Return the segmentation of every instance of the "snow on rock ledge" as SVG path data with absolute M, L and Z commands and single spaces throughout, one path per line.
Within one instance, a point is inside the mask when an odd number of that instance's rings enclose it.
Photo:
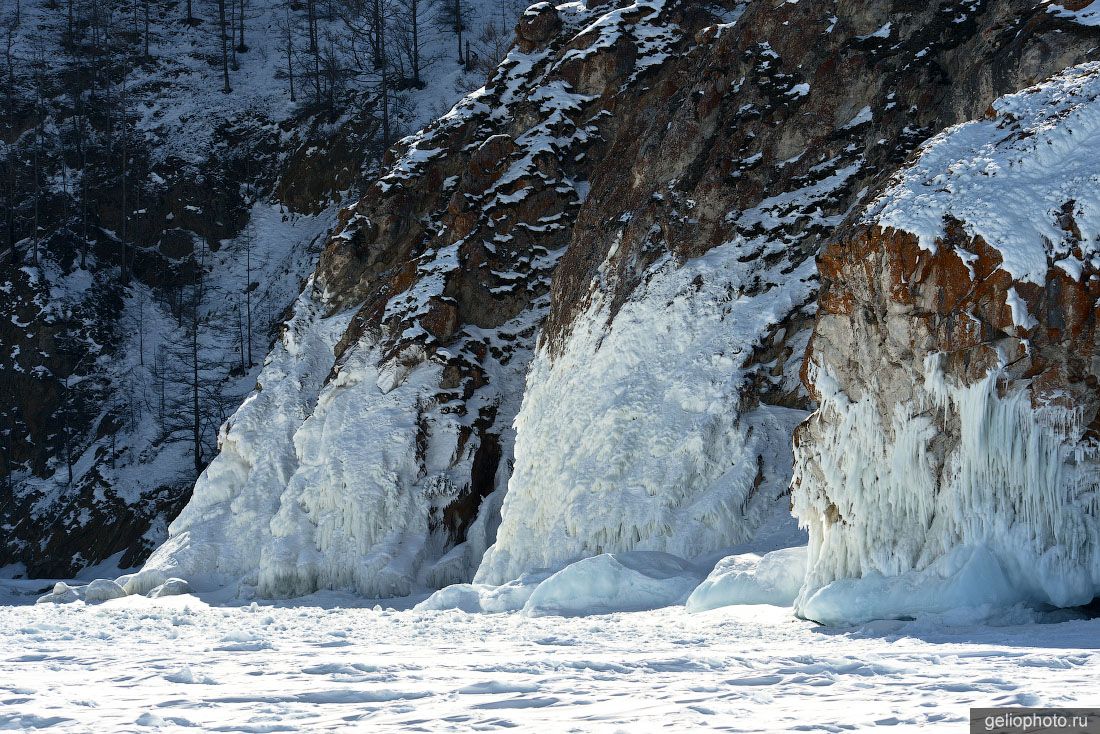
M 1050 81 L 999 101 L 991 118 L 954 127 L 926 144 L 919 160 L 895 179 L 862 219 L 821 255 L 819 266 L 826 284 L 804 374 L 821 407 L 795 436 L 794 512 L 810 534 L 808 577 L 795 608 L 806 617 L 832 623 L 1030 601 L 1065 606 L 1084 604 L 1100 593 L 1100 479 L 1096 443 L 1100 405 L 1096 323 L 1100 281 L 1100 65 L 1090 64 L 1066 71 Z
M 532 367 L 517 424 L 516 460 L 496 541 L 485 556 L 474 581 L 499 585 L 530 571 L 557 568 L 585 556 L 635 550 L 660 551 L 691 559 L 744 541 L 752 536 L 762 515 L 783 492 L 789 465 L 788 432 L 804 412 L 761 406 L 742 414 L 743 367 L 758 336 L 792 310 L 797 290 L 774 289 L 756 297 L 741 294 L 753 266 L 739 262 L 732 246 L 721 246 L 694 260 L 679 264 L 669 255 L 652 267 L 646 282 L 612 319 L 598 291 L 588 312 L 578 318 L 560 356 L 553 358 L 542 348 Z

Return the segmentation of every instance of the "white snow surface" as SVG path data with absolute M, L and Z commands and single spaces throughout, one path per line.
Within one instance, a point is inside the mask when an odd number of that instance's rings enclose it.
M 995 117 L 971 122 L 948 129 L 925 143 L 918 161 L 901 173 L 890 188 L 866 210 L 865 221 L 917 234 L 922 248 L 934 251 L 943 234 L 945 216 L 961 220 L 971 235 L 981 237 L 1003 256 L 1002 268 L 1016 280 L 1044 284 L 1050 258 L 1068 273 L 1080 277 L 1080 262 L 1100 263 L 1100 66 L 1094 62 L 1068 69 L 1051 80 L 994 102 Z M 1074 201 L 1072 213 L 1083 237 L 1077 252 L 1066 229 L 1058 224 L 1058 215 L 1066 203 Z M 1096 2 L 1077 13 L 1095 13 Z
M 191 595 L 151 599 L 133 596 L 95 605 L 0 605 L 0 728 L 65 732 L 221 731 L 458 731 L 508 729 L 522 731 L 689 731 L 733 729 L 763 732 L 873 730 L 957 732 L 966 729 L 970 706 L 1088 706 L 1100 660 L 1100 619 L 1037 624 L 1022 610 L 1006 616 L 997 627 L 940 621 L 880 622 L 839 631 L 820 628 L 774 606 L 744 606 L 688 615 L 682 607 L 575 619 L 368 608 L 355 598 L 329 593 L 286 604 L 219 607 Z M 16 603 L 28 600 L 29 582 L 1 582 L 0 601 Z
M 742 414 L 739 407 L 745 376 L 742 368 L 756 339 L 797 305 L 792 290 L 777 288 L 753 297 L 740 291 L 753 276 L 732 244 L 718 247 L 699 258 L 679 264 L 669 255 L 653 266 L 644 282 L 608 325 L 610 310 L 597 288 L 588 311 L 577 318 L 561 354 L 553 358 L 543 344 L 527 376 L 527 388 L 516 424 L 515 466 L 503 504 L 501 526 L 474 579 L 477 584 L 503 584 L 528 572 L 557 569 L 583 557 L 634 550 L 658 551 L 692 559 L 748 540 L 787 484 L 790 462 L 789 437 L 802 412 L 764 406 Z

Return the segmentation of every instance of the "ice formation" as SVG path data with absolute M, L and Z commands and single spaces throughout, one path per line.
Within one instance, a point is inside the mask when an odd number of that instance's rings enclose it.
M 725 606 L 756 604 L 767 604 L 781 606 L 791 606 L 797 596 L 805 578 L 807 548 L 801 546 L 773 551 L 762 556 L 755 554 L 742 554 L 728 557 L 719 562 L 708 576 L 691 594 L 686 603 L 688 612 L 700 612 Z
M 887 578 L 929 570 L 959 546 L 984 547 L 981 569 L 999 564 L 1017 601 L 1033 601 L 1062 606 L 1085 604 L 1100 593 L 1100 488 L 1093 454 L 1080 442 L 1082 430 L 1073 411 L 1055 406 L 1033 408 L 1029 393 L 1019 388 L 1002 395 L 1001 371 L 994 370 L 973 385 L 956 385 L 944 377 L 936 354 L 927 359 L 923 382 L 914 386 L 914 399 L 896 405 L 889 426 L 880 421 L 872 394 L 854 403 L 842 392 L 826 369 L 820 368 L 814 382 L 821 400 L 822 438 L 795 448 L 794 513 L 810 533 L 807 579 L 795 609 L 808 618 L 825 605 L 829 620 L 856 620 L 876 615 L 863 606 Z M 920 611 L 945 611 L 954 606 L 978 606 L 989 601 L 981 584 L 955 584 L 950 591 L 920 601 Z M 958 439 L 941 459 L 931 443 L 942 432 L 957 433 Z M 890 596 L 898 605 L 889 616 L 908 615 L 903 602 L 919 599 L 919 592 L 906 597 L 891 586 Z M 837 582 L 844 591 L 820 591 Z M 956 563 L 952 568 L 961 573 L 971 566 Z M 968 604 L 966 588 L 974 595 Z
M 351 313 L 326 316 L 308 286 L 282 337 L 261 372 L 258 389 L 223 428 L 220 452 L 197 482 L 192 500 L 170 528 L 170 539 L 154 553 L 141 571 L 118 579 L 129 594 L 146 594 L 173 577 L 185 579 L 201 590 L 223 586 L 238 587 L 244 596 L 293 597 L 327 588 L 351 590 L 368 597 L 404 596 L 422 584 L 438 586 L 469 578 L 492 536 L 492 515 L 499 507 L 499 498 L 489 497 L 460 545 L 449 549 L 445 532 L 431 526 L 462 487 L 451 477 L 468 469 L 476 445 L 459 446 L 460 419 L 440 411 L 434 400 L 442 367 L 431 360 L 409 360 L 416 366 L 404 368 L 403 355 L 387 359 L 367 333 L 334 364 L 333 348 L 346 329 Z M 520 353 L 510 369 L 520 375 L 526 362 Z M 501 435 L 502 450 L 510 452 L 510 435 Z M 519 406 L 500 405 L 502 415 Z
M 127 595 L 124 589 L 116 582 L 110 579 L 95 579 L 88 584 L 84 591 L 84 597 L 86 602 L 100 602 L 123 597 Z
M 554 573 L 546 572 L 525 574 L 518 579 L 501 585 L 477 584 L 458 584 L 444 588 L 416 606 L 417 611 L 456 609 L 470 613 L 522 612 L 528 616 L 583 616 L 645 610 L 681 604 L 698 584 L 705 572 L 698 565 L 673 555 L 659 552 L 636 551 L 594 556 L 568 565 Z
M 129 594 L 145 594 L 174 576 L 184 578 L 200 587 L 228 585 L 242 580 L 255 587 L 269 523 L 278 510 L 282 493 L 298 465 L 293 434 L 313 409 L 324 379 L 333 364 L 332 348 L 346 327 L 350 314 L 323 319 L 311 299 L 303 294 L 296 305 L 296 311 L 258 378 L 258 387 L 222 429 L 221 450 L 199 478 L 191 501 L 171 525 L 169 541 L 157 549 L 140 571 L 117 579 Z
M 763 406 L 741 413 L 746 362 L 757 339 L 798 304 L 799 289 L 776 288 L 752 297 L 741 290 L 753 279 L 752 264 L 739 263 L 734 245 L 723 245 L 696 259 L 679 264 L 669 255 L 652 267 L 645 282 L 610 322 L 610 306 L 597 291 L 587 312 L 578 316 L 560 356 L 552 357 L 544 345 L 533 362 L 517 426 L 515 465 L 502 510 L 502 521 L 495 543 L 485 555 L 474 581 L 497 585 L 541 569 L 556 569 L 583 557 L 634 550 L 662 551 L 690 559 L 749 539 L 763 515 L 784 490 L 789 468 L 789 435 L 803 412 Z
M 527 616 L 575 616 L 648 610 L 682 603 L 698 584 L 702 575 L 694 565 L 671 554 L 656 552 L 635 551 L 594 556 L 571 564 L 539 584 L 524 606 L 523 611 Z
M 895 576 L 887 576 L 873 570 L 860 579 L 840 579 L 816 591 L 802 603 L 801 612 L 803 616 L 828 625 L 857 624 L 879 619 L 903 619 L 926 615 L 941 615 L 949 622 L 957 624 L 983 620 L 994 611 L 1020 601 L 1021 595 L 1008 579 L 997 557 L 985 546 L 960 546 L 953 549 L 924 569 Z

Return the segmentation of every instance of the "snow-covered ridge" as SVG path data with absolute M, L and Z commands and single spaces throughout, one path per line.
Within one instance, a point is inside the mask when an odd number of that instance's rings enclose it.
M 1084 26 L 1091 27 L 1100 26 L 1100 3 L 1095 0 L 1083 5 L 1077 9 L 1072 9 L 1066 5 L 1076 5 L 1080 3 L 1067 3 L 1056 0 L 1043 0 L 1048 7 L 1048 11 L 1060 18 L 1065 18 Z
M 994 102 L 992 118 L 965 123 L 940 133 L 922 146 L 920 158 L 899 177 L 866 212 L 863 221 L 916 234 L 923 248 L 935 251 L 947 217 L 962 221 L 970 235 L 980 237 L 1001 254 L 1004 269 L 1016 280 L 1043 285 L 1051 259 L 1071 277 L 1080 278 L 1083 263 L 1100 266 L 1100 63 L 1089 63 L 1069 69 L 1048 81 Z M 1072 238 L 1063 221 L 1068 212 L 1080 230 L 1080 236 Z M 974 254 L 961 253 L 965 260 Z

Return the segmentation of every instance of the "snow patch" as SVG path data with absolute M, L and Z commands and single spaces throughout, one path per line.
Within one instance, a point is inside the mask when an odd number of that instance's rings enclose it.
M 1048 7 L 1048 12 L 1054 14 L 1058 17 L 1068 19 L 1083 26 L 1092 27 L 1096 27 L 1100 26 L 1100 1 L 1094 1 L 1076 10 L 1068 9 L 1065 4 L 1052 2 L 1052 0 L 1046 0 Z
M 1071 68 L 1047 82 L 994 102 L 995 118 L 968 122 L 944 131 L 924 144 L 918 161 L 901 173 L 864 215 L 864 221 L 916 234 L 922 248 L 934 252 L 944 233 L 945 218 L 961 220 L 970 236 L 979 236 L 999 252 L 1003 260 L 1001 267 L 1016 280 L 1044 284 L 1050 258 L 1057 262 L 1077 256 L 1100 267 L 1100 64 L 1094 62 Z M 1062 216 L 1070 204 L 1080 240 L 1066 227 Z

